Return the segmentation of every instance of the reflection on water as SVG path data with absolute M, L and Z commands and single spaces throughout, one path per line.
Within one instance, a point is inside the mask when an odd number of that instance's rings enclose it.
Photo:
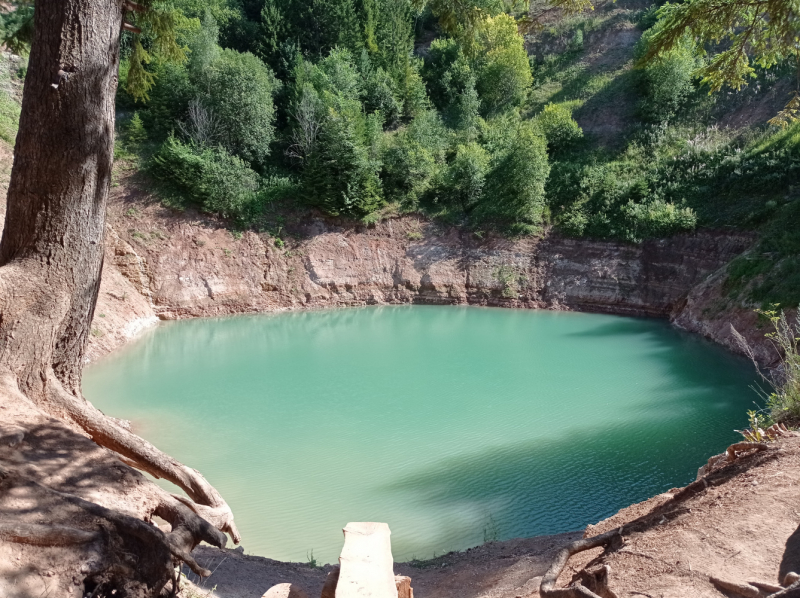
M 322 562 L 334 561 L 342 545 L 341 528 L 349 521 L 387 521 L 392 529 L 394 555 L 401 560 L 471 546 L 485 540 L 574 530 L 610 515 L 623 506 L 692 480 L 699 465 L 734 439 L 754 398 L 750 365 L 699 338 L 674 331 L 665 322 L 599 315 L 454 307 L 404 306 L 187 321 L 167 324 L 85 372 L 84 391 L 105 413 L 134 420 L 146 439 L 204 473 L 232 505 L 247 552 L 281 559 L 304 560 L 311 549 Z

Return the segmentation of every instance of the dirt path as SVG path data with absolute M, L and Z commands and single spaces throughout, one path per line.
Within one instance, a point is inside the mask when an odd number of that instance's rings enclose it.
M 488 543 L 462 552 L 450 553 L 432 560 L 395 564 L 395 574 L 411 576 L 416 598 L 511 598 L 534 595 L 542 575 L 556 551 L 566 544 L 580 537 L 580 531 L 572 533 Z M 281 583 L 294 583 L 305 589 L 310 598 L 318 597 L 330 566 L 314 568 L 302 563 L 285 563 L 261 557 L 244 555 L 234 550 L 221 550 L 209 547 L 199 547 L 195 552 L 200 562 L 215 573 L 201 584 L 197 593 L 209 593 L 211 588 L 217 588 L 210 594 L 222 598 L 258 598 L 271 586 Z

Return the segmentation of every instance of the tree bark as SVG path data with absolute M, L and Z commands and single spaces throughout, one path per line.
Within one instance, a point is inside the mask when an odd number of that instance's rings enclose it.
M 34 32 L 7 202 L 7 212 L 0 248 L 0 389 L 0 394 L 17 397 L 17 390 L 48 415 L 59 418 L 90 436 L 95 442 L 116 452 L 125 463 L 174 482 L 190 496 L 160 509 L 172 517 L 177 536 L 171 535 L 165 550 L 181 561 L 202 538 L 224 546 L 224 536 L 210 534 L 206 520 L 239 541 L 232 513 L 218 492 L 196 471 L 177 462 L 94 408 L 81 394 L 81 373 L 103 267 L 106 206 L 112 171 L 120 40 L 125 9 L 122 0 L 42 0 L 35 4 Z M 61 534 L 64 542 L 82 539 L 81 533 L 57 527 L 49 535 L 36 528 L 15 527 L 8 521 L 0 536 L 39 539 Z M 114 519 L 104 511 L 102 517 Z

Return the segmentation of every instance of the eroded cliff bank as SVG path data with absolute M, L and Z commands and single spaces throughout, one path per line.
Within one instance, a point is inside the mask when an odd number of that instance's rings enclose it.
M 551 233 L 537 239 L 478 238 L 474 234 L 411 217 L 392 218 L 372 227 L 338 224 L 315 217 L 291 229 L 291 238 L 280 248 L 269 234 L 233 233 L 216 220 L 191 212 L 176 213 L 121 186 L 115 193 L 110 206 L 105 269 L 89 353 L 91 360 L 113 349 L 159 319 L 166 320 L 265 311 L 405 303 L 454 304 L 594 311 L 620 314 L 669 317 L 676 325 L 705 335 L 735 350 L 729 328 L 733 324 L 758 346 L 761 360 L 772 360 L 751 307 L 726 299 L 724 291 L 725 265 L 752 245 L 755 236 L 739 232 L 706 231 L 633 245 L 614 242 L 566 239 Z

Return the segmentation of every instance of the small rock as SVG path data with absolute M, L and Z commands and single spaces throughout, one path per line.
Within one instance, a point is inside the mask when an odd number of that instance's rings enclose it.
M 308 598 L 308 597 L 305 591 L 297 585 L 289 583 L 282 583 L 284 584 L 279 584 L 272 587 L 263 594 L 262 598 Z
M 788 572 L 785 576 L 783 582 L 783 586 L 787 587 L 791 585 L 800 579 L 800 575 L 795 572 Z
M 238 553 L 244 555 L 244 549 L 241 545 L 234 548 L 233 551 Z

